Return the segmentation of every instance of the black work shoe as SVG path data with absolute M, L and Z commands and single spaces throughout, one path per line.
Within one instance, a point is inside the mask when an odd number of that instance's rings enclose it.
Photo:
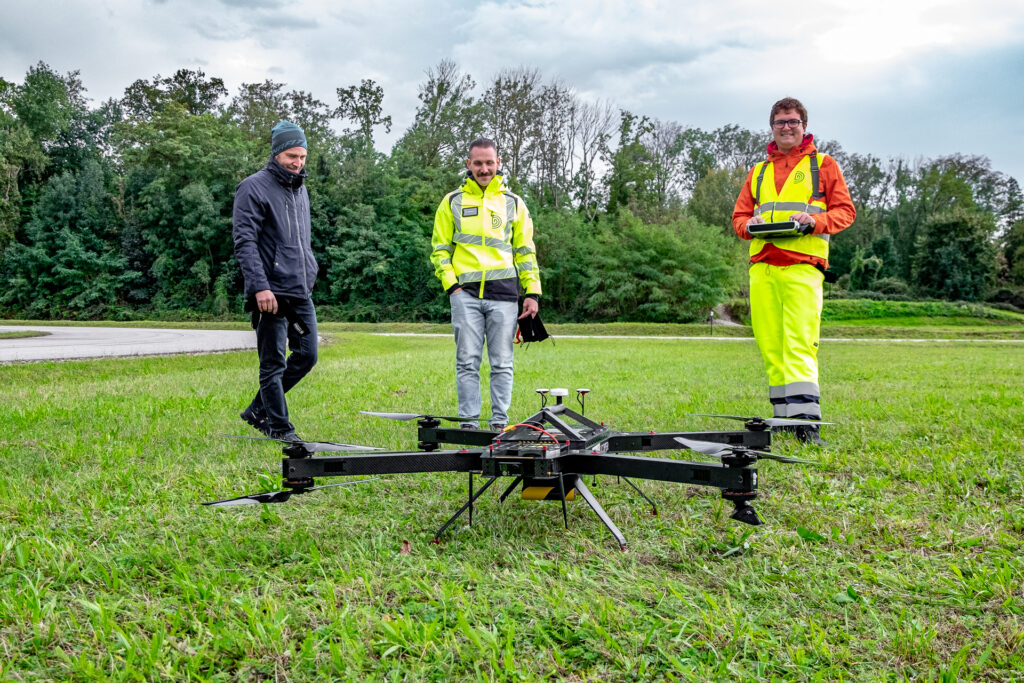
M 290 431 L 274 432 L 267 435 L 279 441 L 290 443 L 303 443 L 303 440 L 298 436 L 294 430 L 288 430 Z
M 808 443 L 819 446 L 827 446 L 827 442 L 821 439 L 819 429 L 817 425 L 808 425 L 804 426 L 796 426 L 795 431 L 797 440 L 803 443 Z
M 269 427 L 267 424 L 266 417 L 254 411 L 250 408 L 245 409 L 239 416 L 248 424 L 266 436 L 271 436 Z

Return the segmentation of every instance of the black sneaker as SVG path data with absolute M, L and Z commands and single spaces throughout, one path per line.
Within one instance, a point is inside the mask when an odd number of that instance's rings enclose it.
M 803 443 L 809 443 L 818 446 L 827 446 L 827 442 L 821 439 L 818 425 L 808 425 L 806 426 L 797 426 L 795 430 L 796 439 Z
M 275 432 L 269 433 L 268 436 L 279 441 L 290 443 L 303 443 L 303 440 L 298 436 L 294 430 L 288 430 L 290 431 Z
M 501 432 L 505 430 L 507 425 L 506 423 L 490 423 L 489 427 L 491 431 Z
M 477 430 L 478 426 L 477 422 L 471 422 L 467 421 L 460 423 L 459 428 L 463 430 Z
M 240 415 L 241 419 L 261 433 L 266 436 L 271 436 L 270 430 L 265 416 L 254 411 L 249 407 L 244 410 Z

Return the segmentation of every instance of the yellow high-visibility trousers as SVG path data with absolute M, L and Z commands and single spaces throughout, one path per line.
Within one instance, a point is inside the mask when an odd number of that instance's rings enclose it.
M 811 265 L 774 266 L 756 262 L 749 270 L 751 319 L 753 330 L 769 380 L 769 399 L 773 406 L 774 417 L 821 419 L 817 356 L 823 300 L 823 274 Z

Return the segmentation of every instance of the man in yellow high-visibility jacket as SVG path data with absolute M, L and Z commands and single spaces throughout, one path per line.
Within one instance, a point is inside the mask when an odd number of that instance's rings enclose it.
M 776 417 L 821 420 L 817 357 L 825 271 L 828 267 L 829 237 L 852 225 L 857 214 L 839 166 L 831 157 L 817 152 L 812 135 L 805 134 L 807 111 L 795 98 L 784 98 L 773 105 L 769 119 L 774 140 L 767 146 L 768 159 L 752 168 L 734 206 L 733 229 L 741 238 L 750 240 L 750 301 L 752 325 L 769 379 L 769 397 Z M 802 235 L 766 240 L 753 238 L 748 228 L 756 223 L 794 221 L 801 226 Z M 794 430 L 800 440 L 822 445 L 817 426 L 801 425 Z
M 461 428 L 477 428 L 481 405 L 479 372 L 485 340 L 490 364 L 491 429 L 502 429 L 507 425 L 513 385 L 513 346 L 516 328 L 520 285 L 524 294 L 521 318 L 537 315 L 541 290 L 540 279 L 533 239 L 533 223 L 523 200 L 508 190 L 500 171 L 500 161 L 494 141 L 482 138 L 471 142 L 465 180 L 460 188 L 446 195 L 436 211 L 430 258 L 442 286 L 449 295 L 456 348 L 456 384 Z

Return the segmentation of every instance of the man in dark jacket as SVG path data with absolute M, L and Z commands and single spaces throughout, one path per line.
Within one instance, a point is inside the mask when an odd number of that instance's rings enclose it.
M 264 168 L 242 181 L 236 190 L 233 215 L 234 250 L 244 276 L 247 310 L 251 311 L 257 338 L 260 388 L 252 402 L 241 414 L 242 419 L 269 437 L 292 441 L 299 441 L 289 417 L 285 394 L 303 378 L 317 362 L 317 322 L 311 295 L 318 269 L 311 247 L 309 198 L 304 183 L 307 145 L 303 130 L 293 123 L 281 121 L 272 130 L 271 157 Z M 292 352 L 286 359 L 286 345 Z

